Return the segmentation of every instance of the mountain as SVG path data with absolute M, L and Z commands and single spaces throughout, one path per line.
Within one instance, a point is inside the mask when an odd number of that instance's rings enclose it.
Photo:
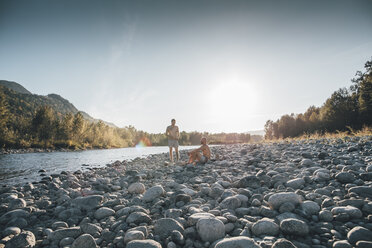
M 16 92 L 23 94 L 29 94 L 31 95 L 32 93 L 26 89 L 21 85 L 15 82 L 3 80 L 0 80 L 0 86 L 3 86 L 13 90 Z
M 37 109 L 43 106 L 49 106 L 55 111 L 57 115 L 62 116 L 68 113 L 76 114 L 77 112 L 81 112 L 83 116 L 86 120 L 94 122 L 98 122 L 100 120 L 95 119 L 85 112 L 79 110 L 71 103 L 68 100 L 57 94 L 49 94 L 46 96 L 41 95 L 33 94 L 21 85 L 15 82 L 0 80 L 0 90 L 4 93 L 6 101 L 8 102 L 8 108 L 9 112 L 15 115 L 15 117 L 32 117 L 34 113 L 36 113 Z M 110 126 L 115 126 L 114 124 L 105 122 L 104 123 Z

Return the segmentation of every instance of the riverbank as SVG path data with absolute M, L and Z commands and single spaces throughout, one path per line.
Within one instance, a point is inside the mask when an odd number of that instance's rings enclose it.
M 92 168 L 87 171 L 64 172 L 45 176 L 37 183 L 0 188 L 1 199 L 0 212 L 1 247 L 14 247 L 20 243 L 38 247 L 133 247 L 275 247 L 370 247 L 372 243 L 372 137 L 355 137 L 347 139 L 296 141 L 249 145 L 212 146 L 212 152 L 219 155 L 219 159 L 210 161 L 204 166 L 180 165 L 164 166 L 168 154 L 152 155 L 146 158 L 129 161 L 117 161 L 103 168 Z M 181 158 L 186 159 L 186 151 L 181 151 Z
M 9 154 L 16 154 L 33 153 L 50 152 L 60 151 L 62 152 L 73 151 L 75 150 L 63 149 L 65 148 L 57 149 L 52 149 L 36 148 L 32 148 L 14 149 L 7 149 L 1 148 L 0 151 L 0 155 Z

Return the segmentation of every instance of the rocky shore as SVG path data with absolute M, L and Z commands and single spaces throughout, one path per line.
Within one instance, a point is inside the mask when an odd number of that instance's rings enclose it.
M 19 154 L 30 153 L 34 153 L 53 152 L 63 152 L 76 151 L 74 150 L 63 148 L 54 149 L 44 148 L 31 148 L 13 149 L 7 149 L 1 148 L 0 151 L 0 155 L 11 154 Z
M 250 145 L 236 145 L 212 147 L 212 152 L 220 156 L 204 165 L 194 166 L 164 165 L 168 154 L 160 154 L 130 161 L 118 161 L 104 168 L 94 168 L 88 171 L 63 172 L 57 175 L 50 172 L 38 182 L 0 187 L 0 247 L 66 247 L 79 248 L 102 247 L 153 248 L 201 247 L 227 248 L 272 247 L 277 248 L 298 247 L 333 248 L 372 247 L 372 136 L 329 140 L 316 140 Z M 186 159 L 186 151 L 181 151 L 181 158 Z

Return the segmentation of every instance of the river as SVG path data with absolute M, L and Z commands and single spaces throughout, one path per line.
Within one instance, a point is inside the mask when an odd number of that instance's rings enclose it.
M 139 157 L 145 157 L 149 155 L 168 152 L 169 148 L 166 146 L 154 146 L 152 147 L 135 147 L 114 149 L 92 150 L 81 151 L 61 152 L 23 153 L 25 154 L 8 154 L 0 155 L 0 185 L 12 185 L 20 183 L 39 181 L 42 177 L 39 172 L 42 169 L 46 171 L 44 174 L 48 175 L 58 173 L 62 171 L 70 171 L 83 170 L 94 167 L 106 166 L 108 164 L 117 161 L 130 160 Z M 182 146 L 178 149 L 182 150 L 194 148 L 196 146 Z

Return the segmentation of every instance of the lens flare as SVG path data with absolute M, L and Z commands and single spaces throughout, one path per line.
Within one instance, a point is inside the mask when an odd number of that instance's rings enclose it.
M 139 148 L 147 147 L 152 145 L 150 140 L 146 137 L 142 137 L 138 143 L 137 143 L 135 147 L 141 149 Z

